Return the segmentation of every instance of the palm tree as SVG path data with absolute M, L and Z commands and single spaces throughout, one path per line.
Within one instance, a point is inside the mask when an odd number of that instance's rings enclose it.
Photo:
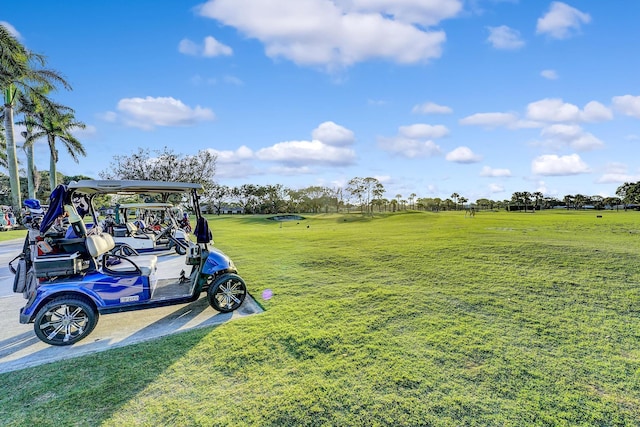
M 512 194 L 512 198 L 511 201 L 515 203 L 518 207 L 518 211 L 520 211 L 521 201 L 522 203 L 523 197 L 523 193 L 521 192 L 515 192 Z
M 417 196 L 417 194 L 415 193 L 411 193 L 409 197 L 410 210 L 411 209 L 415 209 L 414 202 Z
M 462 207 L 463 208 L 465 208 L 464 204 L 469 201 L 468 200 L 468 199 L 464 197 L 459 197 L 459 199 L 458 200 Z
M 576 194 L 574 197 L 574 201 L 575 209 L 582 209 L 583 207 L 586 203 L 588 199 L 587 198 L 587 197 L 581 194 Z
M 541 203 L 544 198 L 544 196 L 542 192 L 538 191 L 536 193 L 535 191 L 532 195 L 535 200 L 535 206 L 536 206 L 540 209 L 542 208 L 541 205 Z M 535 207 L 534 208 L 534 213 L 535 211 Z
M 0 112 L 0 167 L 8 168 L 7 156 L 7 152 L 6 148 L 7 148 L 4 128 L 2 125 L 4 111 Z
M 563 199 L 564 202 L 567 209 L 569 209 L 573 206 L 574 202 L 574 196 L 572 195 L 565 195 Z
M 27 128 L 21 134 L 25 140 L 23 147 L 27 160 L 27 171 L 28 193 L 28 198 L 34 198 L 37 190 L 36 180 L 40 181 L 36 175 L 36 169 L 34 163 L 34 150 L 31 136 L 33 128 L 34 117 L 39 111 L 47 109 L 55 111 L 64 111 L 73 112 L 70 108 L 59 105 L 51 101 L 43 102 L 41 97 L 45 96 L 49 89 L 45 87 L 40 87 L 26 93 L 18 93 L 18 106 L 15 112 L 24 114 L 24 120 L 15 122 L 16 124 L 23 125 Z
M 40 68 L 34 68 L 34 66 L 44 66 L 45 62 L 44 56 L 30 52 L 17 40 L 5 26 L 0 25 L 0 88 L 3 92 L 4 98 L 4 128 L 6 139 L 7 163 L 13 203 L 15 212 L 19 212 L 21 203 L 20 188 L 14 132 L 14 108 L 17 102 L 19 93 L 24 93 L 35 91 L 35 87 L 45 87 L 52 91 L 55 87 L 54 83 L 60 83 L 66 88 L 71 89 L 66 81 L 57 73 L 51 70 Z M 43 96 L 41 100 L 48 103 L 48 100 Z
M 454 200 L 455 204 L 455 208 L 457 211 L 458 207 L 458 200 L 460 197 L 460 195 L 459 194 L 454 192 L 450 197 Z
M 527 212 L 527 207 L 528 205 L 531 201 L 532 194 L 530 192 L 526 191 L 521 193 L 525 208 L 524 211 Z
M 41 138 L 46 138 L 49 146 L 50 154 L 50 168 L 49 172 L 50 188 L 53 189 L 57 186 L 57 163 L 59 159 L 58 151 L 56 147 L 56 140 L 60 140 L 73 160 L 78 164 L 78 155 L 87 156 L 82 143 L 70 132 L 76 129 L 83 129 L 87 126 L 83 122 L 76 121 L 74 113 L 69 108 L 65 107 L 61 109 L 38 109 L 30 115 L 26 123 L 28 128 L 30 126 L 32 130 L 25 144 L 31 145 L 37 140 Z

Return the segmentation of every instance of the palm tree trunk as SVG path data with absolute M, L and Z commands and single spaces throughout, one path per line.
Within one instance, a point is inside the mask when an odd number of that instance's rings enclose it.
M 50 165 L 49 172 L 50 174 L 49 178 L 51 192 L 55 189 L 57 184 L 56 175 L 57 174 L 56 165 L 57 162 L 55 144 L 54 146 L 50 140 L 50 147 L 51 151 L 50 160 Z
M 13 112 L 13 106 L 11 100 L 11 89 L 5 89 L 5 100 L 4 109 L 5 113 L 4 118 L 4 124 L 6 135 L 7 159 L 12 200 L 14 215 L 19 216 L 21 209 L 21 200 L 20 185 L 18 171 L 18 166 L 16 148 L 14 135 Z
M 27 170 L 28 192 L 28 198 L 35 198 L 36 196 L 35 185 L 35 181 L 34 174 L 35 176 L 34 155 L 34 150 L 33 145 L 28 145 L 25 149 L 27 160 Z

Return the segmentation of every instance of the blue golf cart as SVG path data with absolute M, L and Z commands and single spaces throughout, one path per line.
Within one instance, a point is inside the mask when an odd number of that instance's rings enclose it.
M 235 311 L 243 302 L 247 294 L 246 285 L 230 258 L 211 245 L 212 236 L 206 219 L 202 216 L 198 201 L 202 185 L 191 183 L 143 181 L 82 180 L 57 187 L 51 194 L 49 208 L 44 216 L 27 218 L 28 231 L 22 253 L 10 262 L 10 269 L 15 273 L 13 291 L 24 295 L 27 304 L 20 310 L 20 323 L 33 323 L 35 333 L 40 340 L 51 345 L 62 346 L 74 344 L 90 334 L 102 314 L 144 309 L 195 301 L 205 291 L 209 304 L 219 312 Z M 116 245 L 112 235 L 106 232 L 99 218 L 95 203 L 107 195 L 141 195 L 147 200 L 155 198 L 164 201 L 172 197 L 183 203 L 189 201 L 192 205 L 196 220 L 195 241 L 187 242 L 184 254 L 169 253 L 161 256 L 138 253 Z

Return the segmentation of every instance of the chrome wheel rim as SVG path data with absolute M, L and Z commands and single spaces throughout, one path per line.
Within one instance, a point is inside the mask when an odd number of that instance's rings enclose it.
M 221 308 L 230 309 L 238 306 L 242 303 L 245 290 L 244 286 L 242 282 L 229 279 L 219 285 L 218 290 L 215 296 Z
M 47 311 L 44 315 L 43 321 L 39 326 L 41 330 L 48 340 L 54 341 L 67 342 L 83 334 L 88 323 L 89 319 L 87 314 L 82 307 L 68 304 L 62 304 Z

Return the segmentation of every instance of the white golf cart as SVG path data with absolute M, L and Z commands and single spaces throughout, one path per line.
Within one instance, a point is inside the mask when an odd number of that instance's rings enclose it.
M 153 202 L 147 203 L 129 203 L 116 205 L 115 217 L 105 221 L 104 227 L 114 238 L 116 245 L 128 247 L 142 253 L 163 251 L 174 249 L 180 255 L 185 255 L 190 235 L 179 226 L 175 215 L 182 211 L 171 203 Z

